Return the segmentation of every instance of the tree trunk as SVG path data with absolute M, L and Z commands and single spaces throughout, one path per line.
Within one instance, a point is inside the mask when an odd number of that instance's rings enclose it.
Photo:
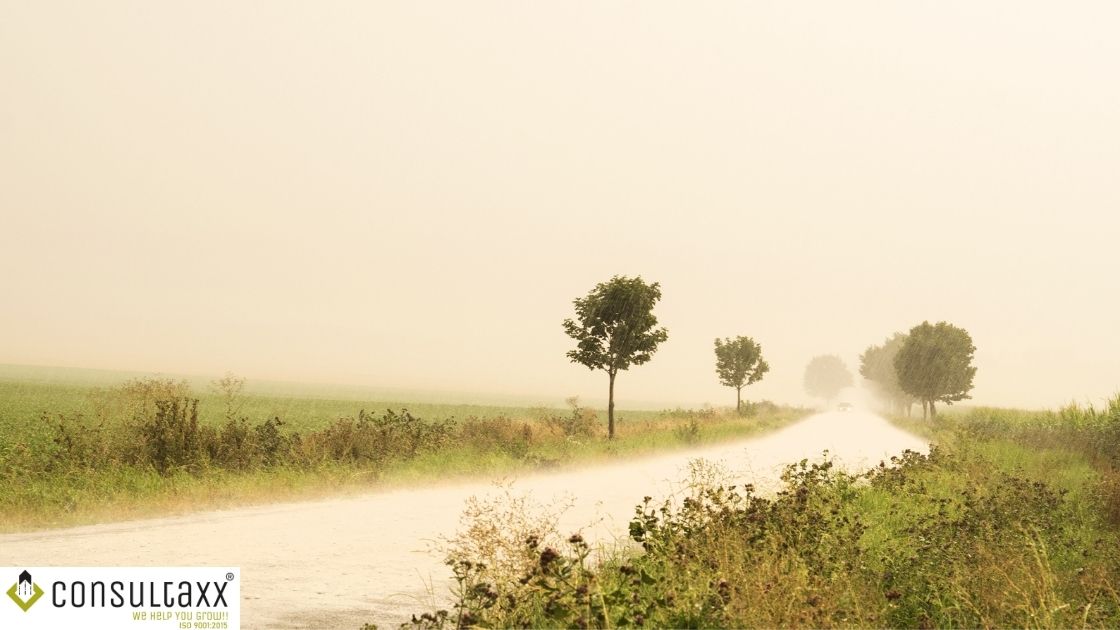
M 736 411 L 737 409 L 737 414 L 741 414 L 741 387 L 737 388 L 737 404 Z
M 929 403 L 930 413 L 930 418 L 931 420 L 935 418 L 936 418 L 935 401 L 930 399 Z
M 928 403 L 926 399 L 922 399 L 922 406 L 923 412 L 922 419 L 925 420 L 928 418 Z
M 615 436 L 615 425 L 614 410 L 615 406 L 614 399 L 614 389 L 616 373 L 610 370 L 609 375 L 610 382 L 609 389 L 608 416 L 608 439 L 613 440 Z

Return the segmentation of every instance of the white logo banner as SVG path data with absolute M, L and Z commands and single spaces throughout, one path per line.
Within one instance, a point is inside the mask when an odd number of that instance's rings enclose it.
M 236 567 L 0 567 L 0 628 L 16 630 L 31 629 L 81 628 L 90 630 L 131 628 L 137 630 L 236 630 L 240 628 L 240 569 Z

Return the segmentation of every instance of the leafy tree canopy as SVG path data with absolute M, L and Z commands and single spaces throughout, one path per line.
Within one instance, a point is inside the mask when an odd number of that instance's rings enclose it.
M 943 321 L 933 325 L 926 321 L 912 328 L 893 361 L 899 384 L 902 390 L 929 404 L 932 414 L 934 402 L 940 401 L 948 404 L 969 398 L 976 370 L 972 363 L 976 349 L 968 332 L 963 329 Z
M 822 355 L 813 358 L 806 367 L 804 378 L 804 385 L 806 392 L 812 396 L 831 401 L 845 388 L 853 385 L 854 381 L 852 374 L 840 358 L 834 355 Z
M 659 283 L 648 284 L 639 277 L 614 276 L 610 281 L 597 284 L 586 297 L 574 299 L 576 319 L 564 319 L 563 326 L 566 334 L 576 340 L 576 348 L 566 353 L 570 360 L 594 370 L 602 370 L 608 373 L 610 381 L 608 410 L 609 436 L 614 438 L 614 383 L 618 372 L 649 361 L 659 345 L 667 339 L 667 329 L 657 327 L 658 321 L 652 310 L 661 297 Z
M 769 371 L 769 365 L 762 357 L 761 346 L 750 337 L 740 336 L 733 339 L 715 339 L 716 371 L 721 384 L 725 386 L 735 388 L 737 392 L 737 410 L 741 408 L 741 391 L 743 387 L 761 380 L 764 374 Z
M 894 358 L 906 340 L 907 335 L 903 333 L 895 333 L 880 346 L 874 345 L 868 347 L 860 357 L 860 366 L 859 371 L 862 376 L 873 384 L 879 395 L 892 405 L 896 411 L 905 409 L 915 399 L 900 388 L 894 364 Z
M 577 348 L 566 353 L 571 361 L 593 369 L 603 370 L 613 374 L 630 367 L 648 362 L 659 345 L 667 339 L 666 328 L 655 328 L 658 322 L 652 308 L 662 298 L 659 283 L 646 284 L 640 277 L 615 276 L 609 282 L 599 283 L 586 297 L 574 299 L 576 319 L 566 319 L 563 323 L 565 333 L 577 341 Z

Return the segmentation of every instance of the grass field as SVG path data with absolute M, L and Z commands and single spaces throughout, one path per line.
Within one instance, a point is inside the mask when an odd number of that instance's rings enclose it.
M 633 548 L 611 551 L 597 561 L 579 535 L 542 529 L 530 521 L 531 533 L 473 526 L 469 532 L 496 532 L 509 545 L 470 539 L 448 558 L 457 578 L 457 606 L 415 617 L 418 627 L 829 627 L 985 627 L 1120 627 L 1120 396 L 1103 409 L 1070 407 L 1053 413 L 981 408 L 944 415 L 933 421 L 896 421 L 935 442 L 928 455 L 910 452 L 864 474 L 849 474 L 824 463 L 801 462 L 786 469 L 784 489 L 775 496 L 759 496 L 749 487 L 730 486 L 716 475 L 696 475 L 689 497 L 678 503 L 638 503 L 630 529 Z M 499 548 L 503 557 L 463 552 Z
M 90 523 L 248 503 L 365 491 L 375 487 L 551 468 L 724 440 L 773 429 L 804 416 L 807 411 L 759 404 L 750 418 L 715 410 L 618 410 L 618 439 L 609 442 L 603 435 L 603 412 L 574 404 L 559 408 L 364 398 L 370 390 L 303 386 L 261 385 L 222 391 L 202 382 L 113 373 L 0 366 L 0 531 Z

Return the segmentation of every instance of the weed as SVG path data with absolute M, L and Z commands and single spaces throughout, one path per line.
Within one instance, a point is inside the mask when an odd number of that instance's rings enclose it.
M 569 415 L 563 416 L 552 414 L 544 415 L 543 420 L 545 426 L 559 436 L 578 439 L 596 437 L 601 431 L 597 415 L 593 410 L 580 406 L 578 397 L 569 397 L 566 402 L 570 410 Z
M 484 452 L 500 452 L 519 460 L 527 459 L 538 440 L 537 432 L 530 423 L 514 420 L 506 416 L 499 416 L 491 418 L 482 418 L 471 416 L 464 420 L 459 427 L 459 438 L 460 443 L 473 445 L 478 450 Z
M 417 405 L 433 414 L 422 418 L 410 408 L 324 417 L 350 402 L 257 397 L 245 393 L 243 380 L 231 375 L 196 397 L 186 382 L 167 379 L 134 379 L 112 389 L 0 382 L 0 528 L 31 527 L 111 518 L 126 509 L 130 515 L 149 514 L 159 506 L 194 507 L 228 503 L 227 497 L 250 499 L 294 492 L 325 491 L 344 485 L 364 485 L 375 479 L 410 480 L 426 477 L 560 467 L 578 459 L 599 459 L 675 446 L 682 440 L 673 432 L 688 419 L 647 412 L 627 412 L 636 421 L 620 425 L 619 438 L 608 445 L 595 412 L 571 398 L 568 412 L 494 407 Z M 725 415 L 712 413 L 699 440 L 728 439 L 775 427 L 801 416 L 798 410 L 783 410 L 778 415 L 747 425 Z
M 689 444 L 699 441 L 701 429 L 699 421 L 694 417 L 690 417 L 682 424 L 677 426 L 674 432 L 678 440 L 684 443 Z
M 656 504 L 649 498 L 637 506 L 628 532 L 641 551 L 620 551 L 593 561 L 581 536 L 559 540 L 552 522 L 517 546 L 517 534 L 502 539 L 517 561 L 492 571 L 495 554 L 482 554 L 479 542 L 502 537 L 500 530 L 468 530 L 449 558 L 456 580 L 454 613 L 429 613 L 414 619 L 422 627 L 831 627 L 1114 627 L 1120 624 L 1120 531 L 1116 516 L 1116 418 L 1120 403 L 1114 401 L 1105 412 L 1068 408 L 1055 415 L 983 410 L 938 419 L 932 429 L 946 437 L 947 446 L 932 446 L 928 455 L 909 451 L 860 475 L 839 471 L 830 461 L 794 463 L 782 475 L 783 488 L 771 497 L 758 496 L 752 487 L 729 486 L 726 474 L 701 461 L 693 465 L 685 497 Z M 534 523 L 521 521 L 513 532 L 530 530 Z

